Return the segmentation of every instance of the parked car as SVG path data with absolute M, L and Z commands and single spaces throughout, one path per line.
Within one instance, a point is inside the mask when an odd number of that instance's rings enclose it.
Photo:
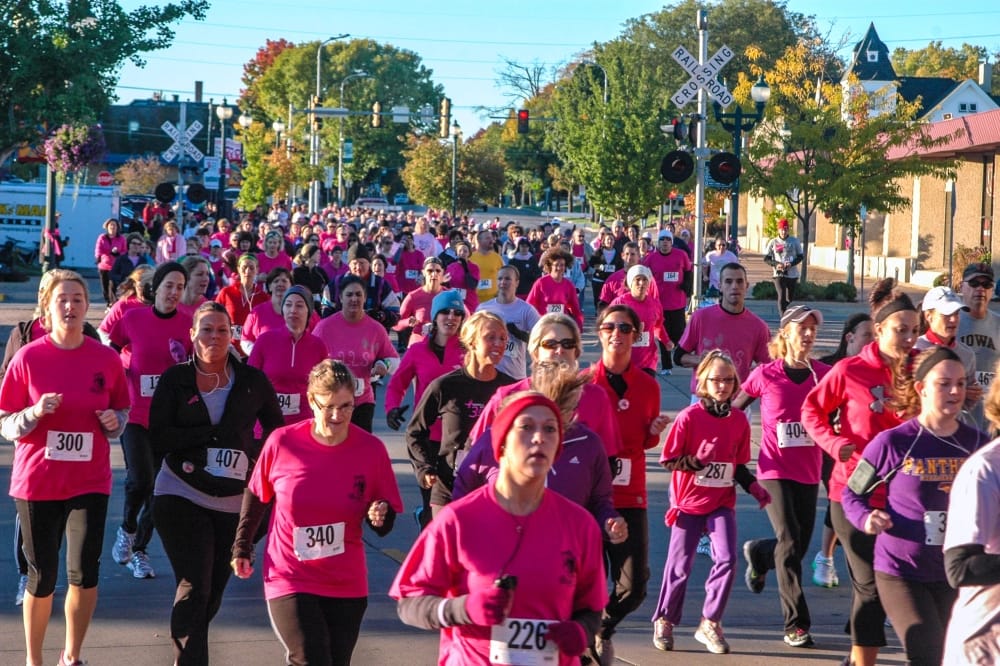
M 388 200 L 384 197 L 360 197 L 354 202 L 354 207 L 358 208 L 381 209 L 388 208 L 389 204 Z
M 393 201 L 394 205 L 410 205 L 410 200 L 408 194 L 404 192 L 395 193 Z

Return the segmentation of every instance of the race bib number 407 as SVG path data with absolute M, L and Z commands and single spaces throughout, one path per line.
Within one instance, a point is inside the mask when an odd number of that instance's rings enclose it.
M 248 470 L 248 460 L 245 452 L 237 449 L 215 448 L 209 447 L 207 451 L 207 459 L 205 471 L 214 476 L 222 478 L 228 478 L 242 481 L 246 479 Z
M 559 664 L 559 657 L 557 646 L 544 638 L 550 621 L 544 620 L 516 618 L 508 618 L 502 624 L 491 627 L 490 652 L 490 663 L 511 666 L 545 666 Z

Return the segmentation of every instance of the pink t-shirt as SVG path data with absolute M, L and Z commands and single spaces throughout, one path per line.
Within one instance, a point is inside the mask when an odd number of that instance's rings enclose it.
M 384 407 L 387 412 L 400 406 L 403 398 L 411 383 L 415 380 L 413 404 L 418 404 L 427 386 L 435 379 L 461 367 L 465 353 L 456 336 L 448 339 L 444 349 L 443 360 L 439 360 L 436 354 L 432 351 L 426 338 L 420 345 L 411 345 L 402 358 L 399 367 L 390 378 L 387 388 Z M 437 442 L 441 441 L 441 421 L 437 418 L 430 428 L 430 439 Z
M 663 311 L 660 304 L 649 295 L 642 301 L 635 299 L 630 292 L 624 292 L 612 301 L 611 305 L 623 304 L 629 306 L 637 313 L 642 324 L 642 332 L 633 345 L 631 360 L 638 367 L 656 370 L 659 362 L 659 353 L 656 340 L 666 343 L 669 339 L 663 325 Z
M 268 300 L 255 306 L 245 320 L 242 331 L 242 340 L 253 343 L 265 332 L 272 330 L 287 328 L 283 316 L 280 312 L 275 312 L 272 302 Z M 321 319 L 313 310 L 306 327 L 307 332 L 312 332 Z
M 608 599 L 603 562 L 602 537 L 596 522 L 586 510 L 554 492 L 546 491 L 538 508 L 529 516 L 515 517 L 499 506 L 492 483 L 446 506 L 420 535 L 400 569 L 389 593 L 393 599 L 428 595 L 452 598 L 467 594 L 472 590 L 492 587 L 496 578 L 502 575 L 515 575 L 518 581 L 509 618 L 553 621 L 569 621 L 576 611 L 601 611 Z M 489 664 L 491 626 L 461 625 L 442 629 L 438 664 L 452 666 Z M 565 666 L 580 664 L 579 659 L 560 654 L 558 664 Z
M 728 416 L 719 418 L 709 414 L 699 402 L 682 410 L 670 427 L 660 458 L 660 463 L 686 455 L 695 455 L 703 442 L 714 442 L 715 448 L 704 469 L 697 472 L 673 471 L 671 475 L 670 494 L 671 506 L 666 515 L 666 524 L 672 527 L 679 512 L 695 515 L 706 515 L 722 507 L 734 508 L 736 499 L 734 474 L 736 465 L 745 464 L 750 461 L 750 428 L 748 420 L 742 411 L 733 409 Z
M 818 361 L 810 361 L 814 374 L 798 385 L 790 379 L 784 369 L 784 361 L 779 359 L 754 368 L 742 385 L 742 390 L 753 398 L 760 398 L 760 408 L 762 432 L 756 475 L 758 479 L 785 479 L 804 484 L 819 484 L 822 464 L 822 450 L 805 431 L 801 416 L 802 405 L 806 396 L 830 370 L 830 366 Z
M 312 416 L 308 403 L 306 394 L 309 374 L 313 367 L 328 357 L 327 349 L 321 340 L 306 330 L 296 342 L 288 328 L 283 328 L 266 331 L 257 338 L 247 364 L 261 370 L 271 382 L 277 394 L 286 426 Z
M 362 528 L 371 502 L 385 500 L 397 514 L 404 510 L 389 456 L 383 442 L 351 423 L 347 439 L 335 446 L 327 446 L 315 440 L 311 432 L 313 421 L 309 419 L 274 431 L 267 439 L 248 483 L 248 489 L 265 503 L 274 499 L 262 569 L 266 598 L 270 600 L 291 594 L 308 594 L 338 598 L 363 597 L 368 595 L 367 570 Z
M 583 325 L 583 314 L 580 308 L 578 295 L 572 282 L 565 276 L 559 283 L 548 274 L 535 281 L 528 295 L 525 299 L 541 316 L 554 311 L 573 317 L 582 331 Z
M 718 348 L 730 355 L 736 365 L 739 381 L 748 377 L 751 366 L 755 362 L 762 364 L 770 361 L 768 346 L 770 339 L 770 332 L 765 322 L 747 308 L 737 315 L 726 311 L 718 304 L 710 307 L 698 309 L 691 317 L 679 343 L 680 348 L 693 353 L 702 354 Z M 697 379 L 693 372 L 690 384 L 691 393 L 695 394 Z
M 692 270 L 693 266 L 691 260 L 685 252 L 675 249 L 665 255 L 657 251 L 653 251 L 642 260 L 642 264 L 650 268 L 653 275 L 653 281 L 657 284 L 660 300 L 663 310 L 678 310 L 686 308 L 687 296 L 681 289 L 684 273 Z
M 273 258 L 269 257 L 263 252 L 258 253 L 256 257 L 258 261 L 258 274 L 264 276 L 268 275 L 273 268 L 284 268 L 290 271 L 293 269 L 291 258 L 282 250 Z
M 454 261 L 445 269 L 446 283 L 447 288 L 456 289 L 464 293 L 464 303 L 469 312 L 475 312 L 479 305 L 478 292 L 476 286 L 469 287 L 466 283 L 466 275 L 472 276 L 477 286 L 480 278 L 479 266 L 467 260 L 468 274 L 460 261 Z
M 431 293 L 421 288 L 408 292 L 400 307 L 400 319 L 393 328 L 398 331 L 409 328 L 409 317 L 414 316 L 418 323 L 412 327 L 412 333 L 408 344 L 409 348 L 425 339 L 425 327 L 430 330 L 432 301 L 439 292 Z
M 325 343 L 330 358 L 343 362 L 355 376 L 355 404 L 374 403 L 374 395 L 371 385 L 370 377 L 373 364 L 378 360 L 390 358 L 398 358 L 398 353 L 390 341 L 385 329 L 382 325 L 365 314 L 359 322 L 350 322 L 345 319 L 343 313 L 339 312 L 319 322 L 313 333 Z
M 44 393 L 54 392 L 63 394 L 63 401 L 55 412 L 41 418 L 34 429 L 16 442 L 9 494 L 14 498 L 35 501 L 62 500 L 90 493 L 110 495 L 112 484 L 109 441 L 94 411 L 108 409 L 121 410 L 129 407 L 128 390 L 120 358 L 113 350 L 88 337 L 74 350 L 56 348 L 48 334 L 22 347 L 13 357 L 0 386 L 0 411 L 19 412 L 36 403 Z
M 610 304 L 613 300 L 624 293 L 629 292 L 625 284 L 627 275 L 627 268 L 624 268 L 611 274 L 606 280 L 600 294 L 600 301 Z M 659 290 L 657 286 L 656 281 L 652 281 L 649 286 L 648 297 L 659 303 Z
M 400 291 L 404 293 L 409 293 L 419 288 L 420 284 L 421 271 L 423 267 L 424 254 L 415 249 L 411 251 L 402 250 L 399 254 L 399 261 L 395 263 L 395 269 L 394 273 L 395 279 Z
M 130 359 L 127 371 L 128 391 L 132 407 L 129 417 L 130 423 L 148 427 L 150 406 L 155 388 L 162 373 L 172 366 L 186 361 L 192 350 L 191 331 L 193 324 L 191 314 L 179 307 L 171 317 L 161 317 L 156 315 L 152 306 L 129 310 L 110 332 L 110 341 L 124 352 L 127 348 Z

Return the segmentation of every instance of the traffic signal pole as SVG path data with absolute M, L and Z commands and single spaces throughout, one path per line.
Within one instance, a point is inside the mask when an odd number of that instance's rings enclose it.
M 693 307 L 697 308 L 701 300 L 702 285 L 700 268 L 703 257 L 703 240 L 705 225 L 705 190 L 706 184 L 705 173 L 706 159 L 709 153 L 706 138 L 708 99 L 708 92 L 701 86 L 698 91 L 697 104 L 697 133 L 695 147 L 695 171 L 696 175 L 694 247 L 693 251 L 695 267 L 694 272 L 692 299 Z M 708 59 L 708 44 L 707 11 L 698 9 L 696 19 L 699 38 L 698 52 L 699 64 L 704 66 Z

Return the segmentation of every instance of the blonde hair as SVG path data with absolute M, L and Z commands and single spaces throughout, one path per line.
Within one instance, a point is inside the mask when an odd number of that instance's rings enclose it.
M 496 326 L 502 331 L 504 335 L 508 335 L 505 322 L 496 314 L 485 311 L 478 311 L 462 323 L 459 335 L 459 340 L 466 352 L 464 363 L 465 368 L 475 375 L 478 367 L 473 350 L 483 331 L 490 326 Z
M 541 393 L 550 399 L 559 407 L 562 420 L 567 427 L 575 417 L 574 413 L 579 401 L 582 388 L 585 384 L 589 383 L 591 378 L 589 374 L 579 373 L 575 367 L 565 362 L 557 361 L 535 362 L 533 366 L 530 385 L 532 390 Z
M 355 379 L 349 368 L 340 361 L 325 359 L 313 367 L 309 374 L 307 388 L 307 392 L 310 397 L 320 394 L 331 394 L 342 389 L 349 389 L 353 395 L 355 384 Z
M 42 289 L 42 281 L 40 280 L 39 308 L 42 314 L 42 324 L 45 330 L 51 331 L 51 323 L 46 316 L 48 307 L 50 303 L 55 290 L 62 282 L 74 282 L 81 286 L 86 304 L 89 306 L 89 295 L 87 283 L 81 275 L 74 271 L 63 269 L 54 269 L 47 272 L 48 280 Z
M 733 395 L 734 397 L 740 384 L 740 378 L 735 363 L 727 353 L 720 349 L 713 349 L 704 355 L 697 367 L 695 373 L 697 380 L 695 394 L 700 398 L 710 397 L 707 387 L 708 373 L 713 363 L 718 360 L 729 366 L 733 373 L 734 377 L 734 382 Z
M 539 348 L 542 336 L 551 328 L 556 325 L 562 325 L 570 331 L 576 345 L 576 355 L 578 359 L 582 353 L 582 340 L 580 331 L 574 319 L 563 313 L 548 313 L 539 318 L 531 330 L 528 342 L 528 353 L 534 361 Z

